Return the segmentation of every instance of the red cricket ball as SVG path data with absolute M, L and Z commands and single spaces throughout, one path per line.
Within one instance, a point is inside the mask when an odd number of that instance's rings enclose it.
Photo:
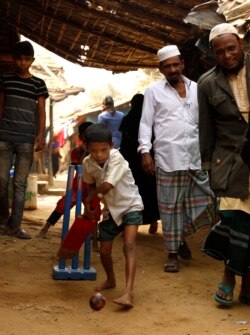
M 105 305 L 106 300 L 104 296 L 99 292 L 94 293 L 90 298 L 89 301 L 90 306 L 93 310 L 98 311 L 102 309 Z

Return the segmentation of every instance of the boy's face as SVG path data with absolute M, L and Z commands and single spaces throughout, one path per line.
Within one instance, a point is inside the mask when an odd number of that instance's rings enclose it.
M 34 60 L 34 57 L 30 56 L 22 55 L 14 57 L 14 59 L 15 63 L 18 69 L 18 73 L 21 74 L 25 74 L 29 73 L 29 69 L 32 64 Z
M 87 146 L 87 150 L 88 152 L 91 156 L 99 165 L 103 165 L 106 162 L 110 155 L 110 151 L 113 147 L 113 144 L 111 144 L 107 142 L 92 142 Z

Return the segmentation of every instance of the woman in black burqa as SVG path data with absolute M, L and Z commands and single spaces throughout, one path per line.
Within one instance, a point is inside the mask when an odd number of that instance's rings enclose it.
M 131 101 L 131 108 L 128 113 L 123 119 L 119 129 L 122 133 L 122 139 L 120 149 L 120 151 L 123 156 L 128 162 L 133 175 L 144 205 L 143 218 L 143 224 L 150 224 L 149 233 L 155 233 L 158 227 L 159 213 L 157 200 L 156 185 L 156 181 L 155 176 L 146 174 L 143 170 L 141 166 L 141 155 L 137 151 L 138 145 L 138 132 L 142 109 L 144 95 L 139 93 L 134 95 Z

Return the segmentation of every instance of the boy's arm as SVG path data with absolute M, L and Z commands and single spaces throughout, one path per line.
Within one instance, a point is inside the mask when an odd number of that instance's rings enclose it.
M 91 208 L 94 203 L 96 203 L 97 199 L 101 199 L 102 198 L 104 194 L 108 193 L 110 189 L 114 187 L 111 183 L 107 182 L 102 183 L 102 184 L 97 187 L 96 188 L 96 183 L 94 178 L 87 172 L 89 171 L 88 164 L 89 159 L 87 156 L 83 161 L 83 181 L 88 184 L 88 193 L 84 202 L 85 211 L 84 211 L 86 216 L 92 219 L 96 214 L 95 211 L 93 213 L 93 208 Z M 91 217 L 92 214 L 92 218 Z
M 103 182 L 99 187 L 94 187 L 90 190 L 90 194 L 87 198 L 86 201 L 88 201 L 88 203 L 91 203 L 96 197 L 101 199 L 103 196 L 104 195 L 108 193 L 113 187 L 113 185 L 107 182 Z
M 45 108 L 45 98 L 46 97 L 42 96 L 38 98 L 38 104 L 39 122 L 39 130 L 38 134 L 36 138 L 36 144 L 35 151 L 39 151 L 43 149 L 45 138 L 44 140 L 45 132 L 46 113 Z
M 109 190 L 113 188 L 112 184 L 107 183 L 103 183 L 97 188 L 95 184 L 89 184 L 88 187 L 88 192 L 89 194 L 85 201 L 84 206 L 84 215 L 88 217 L 91 220 L 99 220 L 100 216 L 100 209 L 99 202 L 103 195 L 109 192 Z M 99 197 L 99 201 L 97 200 Z M 97 205 L 98 202 L 98 207 Z
M 84 217 L 85 215 L 88 219 L 96 221 L 99 221 L 101 212 L 100 207 L 100 201 L 95 197 L 92 195 L 94 194 L 96 189 L 96 185 L 94 184 L 87 184 L 86 183 L 87 187 L 83 193 L 84 213 Z

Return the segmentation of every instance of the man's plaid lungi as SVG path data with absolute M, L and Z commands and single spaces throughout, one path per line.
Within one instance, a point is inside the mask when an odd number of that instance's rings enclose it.
M 182 171 L 166 172 L 158 168 L 156 173 L 157 181 L 157 192 L 160 215 L 162 223 L 164 241 L 166 249 L 170 252 L 178 252 L 178 251 L 182 238 L 193 233 L 203 226 L 214 223 L 214 213 L 213 202 L 214 196 L 209 186 L 208 173 L 203 171 Z

